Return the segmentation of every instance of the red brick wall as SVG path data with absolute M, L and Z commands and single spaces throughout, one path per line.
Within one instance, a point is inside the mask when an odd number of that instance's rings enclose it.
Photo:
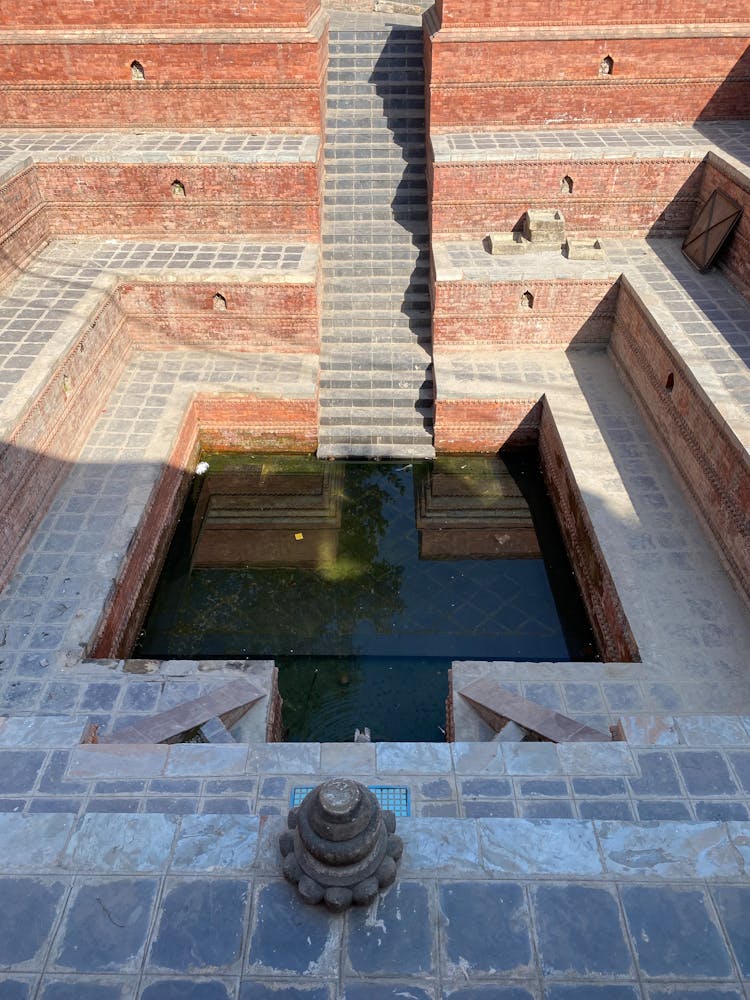
M 197 422 L 194 409 L 189 407 L 169 461 L 150 497 L 134 535 L 125 560 L 108 596 L 103 613 L 87 654 L 96 658 L 116 657 L 129 654 L 139 633 L 192 478 L 192 473 L 199 450 Z
M 145 509 L 126 559 L 114 584 L 88 654 L 97 658 L 128 656 L 142 624 L 192 478 L 192 471 L 201 448 L 233 448 L 244 447 L 268 450 L 308 451 L 315 448 L 317 428 L 317 410 L 315 401 L 262 399 L 226 396 L 222 397 L 198 397 L 189 408 L 179 432 L 171 455 Z
M 276 352 L 317 353 L 319 349 L 318 288 L 313 284 L 229 284 L 218 282 L 214 284 L 127 282 L 120 286 L 120 305 L 127 318 L 127 333 L 139 349 L 162 349 L 179 346 L 246 351 L 272 350 Z M 227 300 L 227 311 L 215 311 L 213 299 L 217 292 Z
M 506 445 L 522 446 L 533 445 L 537 440 L 542 404 L 537 400 L 478 400 L 474 399 L 456 400 L 446 400 L 440 397 L 439 368 L 435 407 L 435 448 L 438 453 L 456 453 L 471 452 L 494 453 Z
M 74 344 L 58 363 L 44 388 L 31 404 L 7 441 L 0 444 L 0 590 L 6 582 L 25 545 L 79 451 L 128 359 L 130 348 L 122 329 L 122 318 L 114 297 L 110 296 L 94 312 Z
M 469 39 L 443 31 L 431 41 L 430 114 L 431 130 L 518 128 L 537 128 L 545 125 L 563 128 L 606 123 L 689 122 L 699 119 L 750 118 L 750 37 L 676 37 L 621 39 L 603 38 L 555 38 Z M 599 77 L 600 62 L 606 54 L 614 59 L 614 75 Z
M 25 0 L 24 3 L 9 2 L 0 9 L 0 28 L 81 27 L 99 28 L 168 27 L 196 27 L 211 26 L 225 28 L 291 26 L 305 25 L 320 6 L 320 0 L 203 0 L 199 3 L 179 3 L 174 0 L 131 0 L 126 5 L 117 0 Z
M 621 0 L 615 5 L 607 6 L 599 0 L 570 0 L 554 3 L 549 0 L 437 0 L 438 13 L 444 26 L 472 26 L 482 28 L 490 26 L 557 25 L 566 27 L 583 25 L 666 24 L 738 22 L 747 21 L 748 15 L 746 0 L 728 0 L 720 5 L 712 5 L 703 0 Z
M 617 292 L 612 279 L 593 281 L 566 280 L 531 280 L 527 282 L 435 282 L 433 294 L 433 341 L 436 348 L 473 344 L 497 348 L 564 347 L 595 343 L 606 344 L 609 340 Z M 522 305 L 522 298 L 527 289 L 533 296 L 533 309 Z
M 746 298 L 750 299 L 750 177 L 747 173 L 743 174 L 714 154 L 710 153 L 703 171 L 696 216 L 714 189 L 719 188 L 740 205 L 743 209 L 743 214 L 727 244 L 717 259 L 720 265 L 729 278 Z
M 50 34 L 42 38 L 8 34 L 0 47 L 0 114 L 5 126 L 124 128 L 139 126 L 183 128 L 238 127 L 255 130 L 319 133 L 322 127 L 322 95 L 327 52 L 327 32 L 318 37 L 312 33 L 297 40 L 264 40 L 262 33 L 249 34 L 239 41 L 226 34 L 194 42 L 178 39 L 122 44 L 97 36 L 76 39 Z M 145 69 L 145 80 L 132 81 L 130 64 L 136 59 Z
M 436 239 L 481 239 L 490 231 L 505 232 L 519 228 L 525 210 L 557 208 L 564 213 L 568 233 L 573 236 L 622 235 L 683 235 L 687 230 L 697 205 L 702 166 L 694 160 L 669 159 L 625 160 L 544 160 L 506 161 L 494 163 L 436 164 L 434 168 L 432 203 L 432 231 Z M 573 194 L 563 193 L 561 186 L 564 177 L 573 179 Z
M 47 214 L 38 186 L 34 168 L 30 166 L 0 185 L 0 285 L 7 279 L 15 276 L 18 268 L 44 244 L 48 236 Z
M 744 448 L 699 388 L 678 354 L 674 352 L 624 279 L 618 301 L 610 350 L 622 377 L 650 423 L 665 454 L 691 496 L 697 511 L 742 593 L 750 600 L 750 461 Z M 675 378 L 671 392 L 666 386 L 670 372 Z
M 545 481 L 567 549 L 597 640 L 602 659 L 609 662 L 631 662 L 640 660 L 639 652 L 581 494 L 570 466 L 552 414 L 546 402 L 542 408 L 539 437 L 539 449 Z
M 38 164 L 37 175 L 42 196 L 49 204 L 50 228 L 55 235 L 92 234 L 127 236 L 155 235 L 164 238 L 183 235 L 216 237 L 239 233 L 255 239 L 319 239 L 321 162 L 296 164 L 169 164 Z M 179 180 L 185 187 L 185 198 L 174 198 L 171 189 L 172 181 Z

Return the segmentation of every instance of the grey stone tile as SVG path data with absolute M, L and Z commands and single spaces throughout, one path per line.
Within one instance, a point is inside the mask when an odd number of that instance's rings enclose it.
M 577 796 L 618 796 L 622 797 L 627 795 L 627 789 L 625 780 L 621 778 L 577 778 L 573 780 L 573 787 Z
M 709 821 L 741 821 L 750 819 L 750 814 L 746 805 L 740 801 L 700 800 L 693 803 L 698 820 Z
M 350 982 L 344 984 L 343 1000 L 401 1000 L 405 998 L 416 1000 L 434 1000 L 435 996 L 434 989 L 418 987 L 411 983 L 404 982 L 396 984 L 384 981 L 376 982 Z
M 633 975 L 633 965 L 620 914 L 619 902 L 615 894 L 607 888 L 597 888 L 581 885 L 536 886 L 531 895 L 535 916 L 535 924 L 543 974 L 547 976 L 569 976 L 612 978 Z
M 36 987 L 36 979 L 31 977 L 25 977 L 12 975 L 7 977 L 0 974 L 0 1000 L 30 1000 Z
M 239 968 L 249 892 L 247 880 L 221 879 L 190 879 L 168 882 L 160 908 L 159 923 L 153 939 L 148 959 L 148 967 L 152 969 L 165 969 L 190 974 L 231 972 Z
M 684 1000 L 745 1000 L 744 995 L 739 988 L 719 985 L 697 988 L 688 984 L 681 983 L 678 987 L 670 986 L 662 987 L 650 986 L 647 992 L 648 1000 L 673 1000 L 678 996 Z
M 168 747 L 156 745 L 129 746 L 125 745 L 101 745 L 78 747 L 71 751 L 68 773 L 71 778 L 84 779 L 109 779 L 152 778 L 161 776 L 166 764 Z
M 709 978 L 729 978 L 732 974 L 732 964 L 721 934 L 710 909 L 710 903 L 704 891 L 697 889 L 682 889 L 667 885 L 654 886 L 626 886 L 620 891 L 630 931 L 631 938 L 642 973 L 650 978 L 673 977 L 691 981 Z
M 79 743 L 86 719 L 54 716 L 34 716 L 8 718 L 5 725 L 0 731 L 0 746 L 19 749 L 23 747 L 35 748 L 67 748 Z
M 214 871 L 220 873 L 248 870 L 256 855 L 260 822 L 257 816 L 202 815 L 183 817 L 178 833 L 171 865 L 171 870 L 197 873 Z
M 750 738 L 738 717 L 709 715 L 678 716 L 677 723 L 684 741 L 687 745 L 695 747 L 707 747 L 720 746 L 735 747 L 750 744 Z
M 430 781 L 424 782 L 419 786 L 420 795 L 428 799 L 451 799 L 455 797 L 455 790 L 452 784 L 445 779 L 435 779 Z
M 739 751 L 727 755 L 730 762 L 745 794 L 750 796 L 750 751 Z
M 622 743 L 571 743 L 559 745 L 558 750 L 563 773 L 574 775 L 629 775 L 637 772 L 630 747 Z
M 503 744 L 502 749 L 507 773 L 511 775 L 524 776 L 540 776 L 555 775 L 566 772 L 559 754 L 559 746 L 549 743 L 533 743 Z
M 728 795 L 736 795 L 738 791 L 725 760 L 719 752 L 711 751 L 683 751 L 676 755 L 676 760 L 689 794 L 695 796 Z
M 98 797 L 96 798 L 91 798 L 85 803 L 84 812 L 89 813 L 139 813 L 141 802 L 139 798 L 119 797 Z
M 443 947 L 444 974 L 448 976 L 522 978 L 532 973 L 532 950 L 530 936 L 528 907 L 523 889 L 518 884 L 495 882 L 452 882 L 441 884 L 439 892 Z M 476 933 L 480 926 L 484 931 Z
M 418 876 L 429 873 L 444 877 L 474 875 L 481 871 L 476 823 L 460 820 L 445 820 L 439 823 L 429 820 L 411 818 L 398 820 L 397 831 L 404 841 L 404 853 L 399 869 L 401 877 Z
M 484 866 L 488 871 L 513 875 L 570 875 L 591 876 L 599 874 L 603 871 L 592 823 L 562 819 L 522 820 L 485 819 L 477 821 Z
M 740 860 L 730 840 L 728 828 L 722 823 L 683 823 L 666 821 L 647 825 L 602 821 L 595 821 L 596 832 L 605 858 L 607 870 L 613 873 L 646 876 L 650 875 L 666 878 L 696 877 L 701 878 L 730 877 L 740 875 Z
M 484 986 L 461 987 L 457 989 L 446 988 L 443 992 L 443 998 L 451 1000 L 538 1000 L 538 994 L 534 988 L 517 985 L 498 986 L 500 985 Z
M 1 813 L 0 818 L 0 844 L 2 844 L 3 858 L 2 863 L 5 871 L 21 871 L 42 872 L 56 866 L 70 835 L 74 821 L 71 816 L 63 814 L 42 814 L 23 816 L 13 813 Z
M 239 1000 L 332 1000 L 333 993 L 332 988 L 325 985 L 298 986 L 281 984 L 272 986 L 259 981 L 245 980 L 240 986 Z
M 0 970 L 28 971 L 41 970 L 44 965 L 53 930 L 69 889 L 69 883 L 65 881 L 39 878 L 0 878 L 0 896 L 2 903 L 0 910 Z
M 247 772 L 253 774 L 267 774 L 308 775 L 318 773 L 320 761 L 320 744 L 256 744 L 250 745 L 247 762 Z
M 547 985 L 545 993 L 545 1000 L 641 1000 L 641 990 L 636 986 L 617 984 L 598 985 L 578 983 L 573 984 L 557 983 Z
M 69 970 L 84 973 L 107 972 L 139 972 L 159 883 L 156 878 L 86 880 L 75 887 L 66 911 L 62 927 L 56 939 L 52 966 L 59 970 Z
M 234 745 L 177 744 L 170 747 L 164 772 L 165 776 L 196 776 L 245 774 L 248 752 L 246 746 Z
M 183 979 L 152 978 L 146 982 L 139 995 L 141 1000 L 233 1000 L 234 994 L 233 982 L 223 982 L 217 979 L 205 979 L 201 980 Z
M 45 759 L 45 755 L 42 751 L 22 750 L 0 750 L 0 794 L 11 795 L 27 793 L 33 789 L 38 774 Z
M 377 769 L 379 774 L 437 774 L 442 775 L 450 772 L 452 767 L 451 748 L 449 744 L 401 743 L 377 743 Z
M 305 905 L 291 885 L 280 880 L 260 886 L 256 891 L 254 910 L 254 923 L 247 958 L 247 972 L 251 975 L 269 978 L 311 975 L 322 977 L 336 976 L 338 972 L 342 929 L 342 921 L 327 913 L 324 908 Z
M 636 807 L 638 818 L 643 821 L 656 820 L 690 820 L 692 816 L 689 806 L 685 801 L 677 800 L 646 800 L 637 800 Z
M 517 791 L 519 796 L 523 798 L 551 797 L 564 798 L 569 795 L 568 785 L 565 781 L 555 780 L 531 780 L 517 781 Z
M 634 816 L 632 808 L 628 800 L 602 799 L 583 800 L 579 799 L 577 803 L 579 813 L 582 819 L 613 820 L 633 820 Z
M 641 777 L 631 777 L 629 781 L 630 787 L 634 795 L 641 796 L 678 796 L 682 794 L 680 784 L 672 757 L 669 753 L 659 751 L 638 753 L 636 758 Z
M 350 911 L 347 944 L 348 963 L 353 972 L 361 976 L 412 976 L 430 974 L 434 967 L 435 943 L 433 939 L 434 920 L 432 916 L 427 888 L 422 884 L 400 880 L 385 895 L 381 895 L 370 908 Z M 402 919 L 402 914 L 408 914 L 408 920 Z
M 722 922 L 724 926 L 742 976 L 750 980 L 750 925 L 747 921 L 750 903 L 750 887 L 745 886 L 716 886 L 711 890 Z
M 463 808 L 464 815 L 468 818 L 497 817 L 509 818 L 516 815 L 516 807 L 513 800 L 499 800 L 495 801 L 483 799 L 484 800 L 472 800 L 464 803 Z
M 505 762 L 502 745 L 490 742 L 456 742 L 451 745 L 456 775 L 501 775 L 505 773 Z
M 129 816 L 101 813 L 89 813 L 80 819 L 67 847 L 62 863 L 68 869 L 85 872 L 151 872 L 164 870 L 171 852 L 177 826 L 179 821 L 177 817 L 154 814 Z
M 496 799 L 498 798 L 512 796 L 513 792 L 510 780 L 504 779 L 477 778 L 475 779 L 466 779 L 460 782 L 462 797 L 491 798 Z

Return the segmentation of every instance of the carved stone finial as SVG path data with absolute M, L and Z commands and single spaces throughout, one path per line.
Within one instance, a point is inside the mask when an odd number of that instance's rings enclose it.
M 379 890 L 393 884 L 403 848 L 402 840 L 395 834 L 396 820 L 394 812 L 382 810 L 374 794 L 364 786 L 350 779 L 333 778 L 318 786 L 307 795 L 299 807 L 290 810 L 287 821 L 289 829 L 280 835 L 280 850 L 283 858 L 282 869 L 287 880 L 296 885 L 303 900 L 313 905 L 323 901 L 332 912 L 343 912 L 353 904 L 367 905 L 375 899 Z

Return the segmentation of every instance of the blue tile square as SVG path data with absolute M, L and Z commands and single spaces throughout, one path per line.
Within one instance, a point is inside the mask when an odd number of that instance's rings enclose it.
M 441 885 L 439 894 L 445 954 L 448 963 L 467 976 L 504 975 L 522 977 L 529 974 L 532 957 L 528 908 L 523 890 L 519 885 L 511 883 L 457 882 Z
M 42 970 L 52 931 L 69 887 L 68 883 L 50 878 L 0 878 L 0 968 L 7 970 Z
M 380 899 L 375 921 L 368 909 L 356 909 L 349 912 L 348 959 L 354 972 L 364 976 L 405 976 L 429 973 L 433 967 L 433 935 L 434 923 L 431 917 L 427 888 L 421 884 L 399 881 Z
M 254 922 L 247 962 L 248 973 L 273 977 L 287 977 L 304 974 L 314 967 L 322 977 L 337 974 L 339 961 L 338 948 L 329 946 L 340 941 L 342 920 L 328 913 L 324 907 L 304 905 L 293 886 L 279 880 L 262 886 L 257 892 L 254 910 Z
M 169 882 L 162 902 L 158 928 L 152 944 L 148 962 L 150 968 L 161 968 L 187 973 L 224 970 L 231 971 L 240 963 L 249 885 L 243 880 L 213 878 L 215 879 L 188 879 Z
M 84 882 L 76 887 L 67 908 L 61 933 L 57 937 L 54 964 L 59 969 L 85 973 L 108 972 L 134 972 L 139 970 L 150 924 L 152 911 L 158 887 L 158 880 L 151 878 L 136 879 L 124 878 L 103 878 Z
M 698 889 L 681 889 L 666 885 L 652 886 L 626 886 L 620 891 L 639 965 L 646 976 L 654 978 L 672 976 L 687 980 L 695 979 L 729 977 L 732 969 L 730 959 L 720 932 L 709 909 L 709 903 L 704 892 Z
M 233 992 L 230 987 L 220 981 L 208 979 L 203 980 L 175 979 L 154 979 L 142 989 L 139 1000 L 232 1000 Z
M 639 778 L 630 778 L 629 783 L 634 794 L 640 797 L 645 796 L 670 796 L 679 797 L 682 793 L 680 784 L 672 758 L 669 753 L 661 751 L 646 751 L 637 753 L 637 763 L 641 773 Z
M 532 896 L 542 970 L 545 976 L 613 977 L 633 974 L 632 963 L 621 920 L 617 897 L 607 889 L 568 884 L 537 887 Z
M 713 888 L 713 894 L 716 905 L 738 963 L 742 976 L 750 979 L 750 886 L 724 886 Z
M 684 751 L 676 755 L 677 762 L 690 796 L 736 795 L 738 790 L 722 755 L 715 751 Z

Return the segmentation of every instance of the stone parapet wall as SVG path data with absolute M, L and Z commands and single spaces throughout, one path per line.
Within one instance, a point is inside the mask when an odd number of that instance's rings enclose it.
M 215 350 L 254 351 L 272 350 L 278 353 L 319 352 L 319 289 L 314 280 L 307 283 L 238 283 L 233 280 L 223 281 L 219 275 L 213 284 L 185 282 L 165 283 L 155 282 L 123 282 L 118 289 L 120 305 L 126 318 L 126 331 L 137 349 L 162 349 L 188 346 Z M 218 294 L 226 305 L 217 311 L 214 299 Z
M 702 167 L 692 158 L 604 159 L 516 159 L 492 160 L 489 156 L 486 161 L 464 162 L 433 161 L 428 165 L 431 178 L 431 213 L 433 237 L 440 240 L 482 238 L 489 232 L 507 232 L 520 229 L 523 215 L 528 209 L 558 209 L 563 212 L 568 233 L 574 236 L 597 236 L 612 234 L 673 236 L 686 234 L 698 203 Z M 572 192 L 565 188 L 570 181 Z
M 672 122 L 750 118 L 750 27 L 739 32 L 711 37 L 701 34 L 676 33 L 658 37 L 612 38 L 609 34 L 591 38 L 547 36 L 520 37 L 514 34 L 494 38 L 491 31 L 480 36 L 444 28 L 425 37 L 430 52 L 429 113 L 432 132 L 464 128 L 489 131 L 500 128 L 522 129 Z M 599 69 L 605 56 L 613 59 L 612 73 L 602 76 Z
M 525 281 L 435 281 L 433 295 L 433 343 L 439 349 L 475 345 L 479 348 L 557 348 L 608 343 L 617 296 L 617 286 L 611 279 L 591 280 L 543 280 L 529 278 Z M 524 296 L 529 290 L 533 296 L 533 309 L 525 305 Z
M 43 163 L 36 166 L 40 192 L 47 205 L 50 233 L 57 236 L 78 235 L 158 236 L 160 240 L 185 233 L 212 238 L 241 232 L 245 237 L 277 240 L 282 233 L 291 238 L 320 239 L 320 187 L 321 163 L 304 162 L 284 164 L 116 164 Z M 184 186 L 184 196 L 175 197 L 171 188 L 175 180 Z
M 39 190 L 35 170 L 30 161 L 20 171 L 5 179 L 0 181 L 0 283 L 16 274 L 18 270 L 48 239 L 48 222 L 46 206 Z
M 699 517 L 741 592 L 750 599 L 750 549 L 748 545 L 750 498 L 750 464 L 747 427 L 739 418 L 736 431 L 708 398 L 685 358 L 672 346 L 652 311 L 627 278 L 623 278 L 613 326 L 610 351 L 622 377 L 653 429 L 671 466 L 687 489 Z M 745 434 L 743 440 L 738 439 L 737 433 Z
M 5 33 L 0 49 L 0 112 L 5 127 L 66 128 L 181 128 L 236 127 L 256 131 L 322 134 L 327 56 L 327 20 L 321 12 L 305 28 L 246 28 L 220 31 L 186 27 L 114 32 L 101 22 L 89 30 L 14 31 Z

